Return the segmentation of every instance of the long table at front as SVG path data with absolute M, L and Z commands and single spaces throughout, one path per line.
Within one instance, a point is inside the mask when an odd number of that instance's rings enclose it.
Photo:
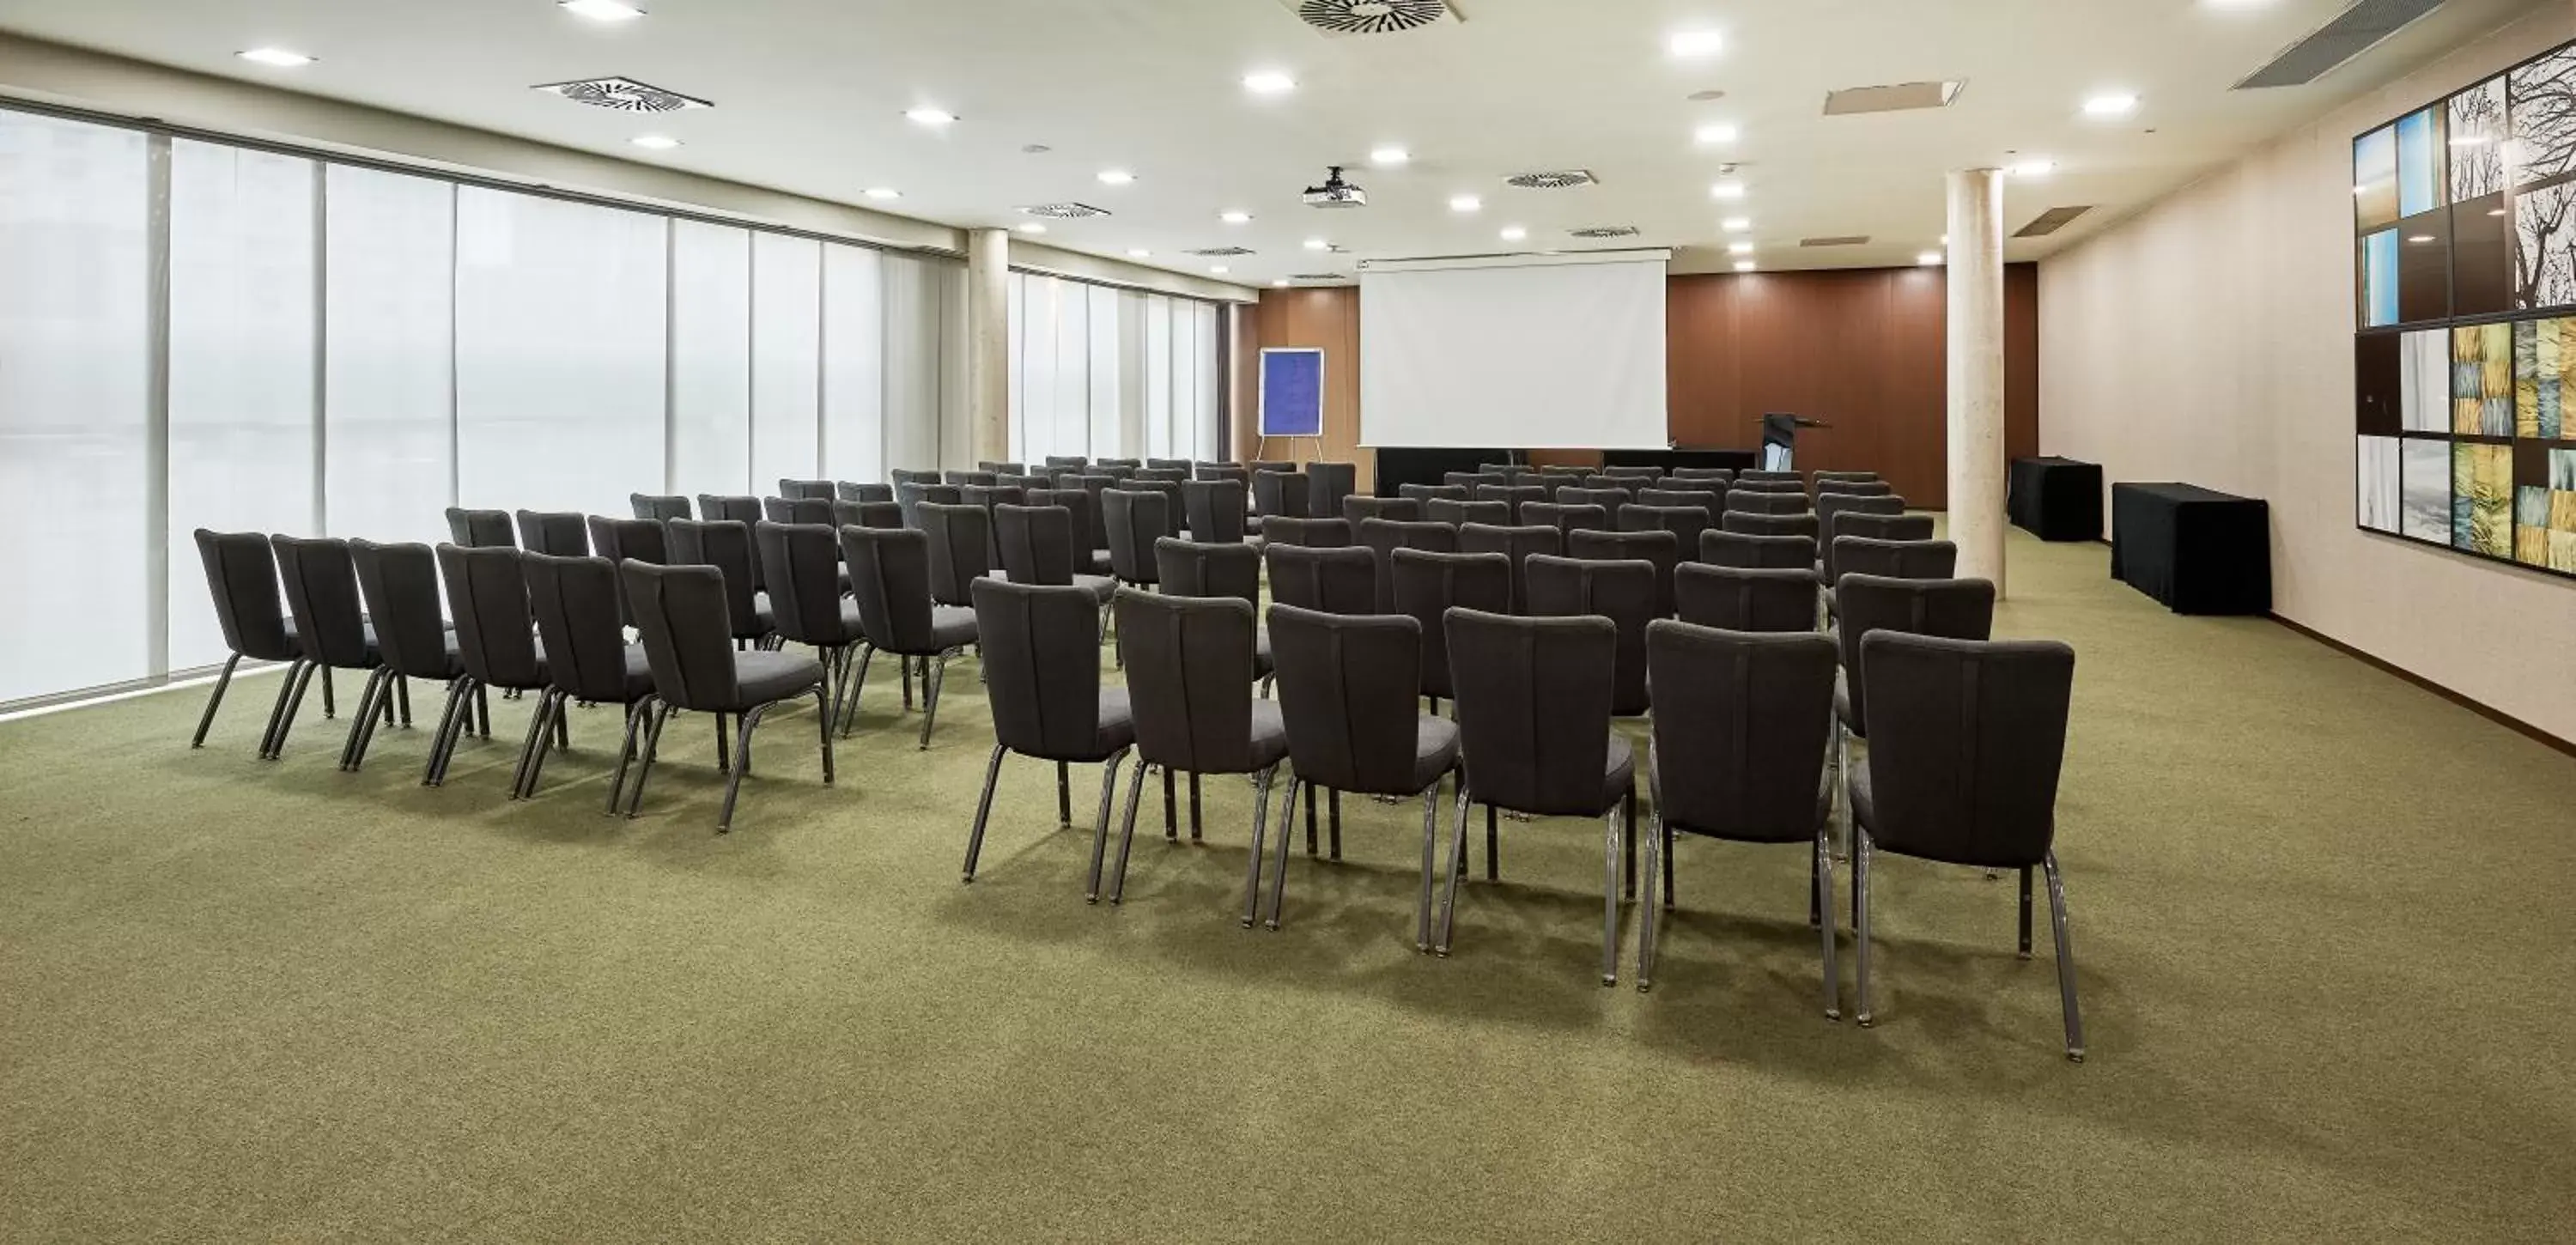
M 1440 484 L 1448 472 L 1476 472 L 1483 464 L 1514 461 L 1520 453 L 1500 447 L 1381 447 L 1376 449 L 1375 491 L 1381 497 L 1397 497 L 1401 484 Z M 1671 449 L 1667 450 L 1604 450 L 1604 461 L 1607 466 L 1706 467 L 1745 470 L 1755 465 L 1755 450 L 1708 449 Z

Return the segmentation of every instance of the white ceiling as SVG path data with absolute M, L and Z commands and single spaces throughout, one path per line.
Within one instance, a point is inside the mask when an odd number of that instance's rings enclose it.
M 1049 224 L 1048 244 L 1203 273 L 1183 249 L 1237 243 L 1259 253 L 1228 261 L 1231 280 L 1253 284 L 1304 272 L 1353 272 L 1356 259 L 1599 245 L 1676 246 L 1678 271 L 1725 269 L 1721 216 L 1744 214 L 1766 269 L 1908 264 L 1943 233 L 1943 171 L 2045 155 L 2058 171 L 2008 189 L 2007 231 L 2056 204 L 2098 205 L 2053 239 L 2010 242 L 2010 259 L 2035 259 L 2243 151 L 2548 0 L 2458 0 L 2309 87 L 2231 93 L 2230 84 L 2345 7 L 2350 0 L 1458 0 L 1465 22 L 1399 35 L 1335 39 L 1308 28 L 1283 0 L 643 0 L 649 17 L 612 27 L 570 16 L 550 0 L 10 0 L 0 26 L 31 36 L 962 226 L 1016 224 L 1015 205 L 1072 198 L 1112 209 L 1109 219 Z M 591 108 L 528 89 L 532 84 L 619 74 L 716 102 L 717 108 L 647 119 Z M 1956 105 L 1938 112 L 1822 117 L 1828 89 L 1931 79 L 1965 79 Z M 1360 211 L 1316 211 L 1298 201 L 1328 163 L 1348 163 L 1372 202 Z M 1602 185 L 1554 192 L 1505 188 L 1506 174 L 1568 167 L 1592 169 Z M 1683 28 L 1724 31 L 1727 50 L 1706 61 L 1673 60 L 1664 40 Z M 2113 88 L 2140 96 L 2138 111 L 2116 122 L 2086 119 L 2083 98 Z M 300 70 L 262 69 L 233 55 L 257 45 L 291 48 L 321 58 Z M 1251 97 L 1239 79 L 1271 67 L 1293 74 L 1299 89 L 1281 98 Z M 1608 223 L 1641 227 L 1633 244 L 1579 244 L 1563 231 Z M 1725 160 L 1740 160 L 1748 198 L 1722 205 L 1708 193 Z M 1693 129 L 1720 120 L 1742 127 L 1732 149 L 1698 147 Z M 1800 237 L 1869 234 L 1867 247 L 1800 251 Z M 926 102 L 963 118 L 935 131 L 900 115 Z M 1369 168 L 1366 154 L 1383 143 L 1410 149 L 1410 167 Z M 627 141 L 648 131 L 683 139 L 680 150 L 647 156 Z M 1483 212 L 1459 216 L 1446 205 L 1459 192 L 1483 196 Z M 1111 166 L 1134 172 L 1134 185 L 1106 187 L 1094 175 Z M 1349 249 L 1337 256 L 1302 249 L 1315 236 Z M 902 191 L 891 204 L 861 197 L 877 185 Z M 1255 214 L 1243 227 L 1218 223 L 1226 208 Z M 1526 243 L 1498 239 L 1510 224 L 1528 228 Z

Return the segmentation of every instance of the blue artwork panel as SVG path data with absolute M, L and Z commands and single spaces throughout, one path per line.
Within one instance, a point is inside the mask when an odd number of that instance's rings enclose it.
M 2390 229 L 2368 235 L 2361 242 L 2360 304 L 2361 323 L 2365 327 L 2395 325 L 2400 319 L 2398 291 L 2399 240 L 2397 230 Z
M 2443 108 L 2436 107 L 2420 110 L 2401 119 L 2396 125 L 2399 213 L 2409 217 L 2442 205 L 2446 188 Z

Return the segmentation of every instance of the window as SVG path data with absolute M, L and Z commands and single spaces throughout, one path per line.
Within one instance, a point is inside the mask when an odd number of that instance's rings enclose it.
M 835 479 L 875 481 L 885 478 L 887 462 L 884 425 L 886 364 L 884 262 L 876 251 L 835 245 L 824 247 L 822 344 L 823 460 L 826 475 Z M 896 459 L 895 465 L 910 467 L 929 464 Z
M 822 308 L 821 244 L 810 239 L 763 233 L 755 236 L 753 247 L 752 312 L 753 316 L 752 465 L 754 482 L 761 494 L 775 493 L 782 478 L 813 479 L 819 470 L 819 407 L 822 378 L 819 316 Z
M 751 472 L 751 380 L 752 358 L 751 281 L 751 230 L 675 220 L 672 233 L 671 350 L 671 457 L 668 482 L 670 491 L 683 495 L 760 495 L 775 489 L 775 484 L 756 481 Z
M 324 493 L 323 532 L 385 540 L 435 541 L 447 538 L 442 510 L 454 502 L 454 280 L 455 186 L 430 179 L 336 166 L 326 172 Z

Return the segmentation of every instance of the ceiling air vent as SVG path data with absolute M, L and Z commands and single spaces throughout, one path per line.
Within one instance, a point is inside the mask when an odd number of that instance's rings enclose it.
M 1839 235 L 1804 238 L 1798 243 L 1802 247 L 1841 247 L 1865 245 L 1871 241 L 1870 237 L 1865 235 Z
M 533 89 L 555 94 L 572 101 L 623 112 L 660 113 L 712 107 L 711 102 L 690 97 L 623 77 L 607 77 L 539 85 Z
M 1445 22 L 1454 24 L 1460 20 L 1445 0 L 1281 0 L 1282 5 L 1292 10 L 1306 24 L 1328 34 L 1338 36 L 1382 35 L 1416 30 Z
M 1237 246 L 1219 246 L 1214 247 L 1186 250 L 1186 254 L 1199 257 L 1235 257 L 1251 255 L 1255 253 L 1254 249 Z
M 1629 225 L 1613 225 L 1579 228 L 1568 231 L 1572 237 L 1586 239 L 1611 239 L 1638 236 L 1641 231 L 1637 227 Z
M 1966 84 L 1962 81 L 1928 81 L 1843 89 L 1828 92 L 1823 113 L 1830 116 L 1943 108 L 1953 103 Z
M 2016 232 L 2013 236 L 2025 238 L 2046 236 L 2055 232 L 2078 217 L 2091 210 L 2091 205 L 2054 207 L 2044 212 Z
M 1294 281 L 1323 282 L 1338 282 L 1350 280 L 1346 275 L 1335 273 L 1307 273 L 1305 274 L 1294 274 L 1290 279 Z
M 1535 189 L 1565 189 L 1595 184 L 1599 181 L 1591 172 L 1577 169 L 1533 172 L 1507 177 L 1507 184 L 1518 188 Z
M 2361 0 L 2235 84 L 2235 90 L 2304 85 L 2337 68 L 2438 7 L 2443 0 Z
M 1025 215 L 1055 219 L 1085 219 L 1112 215 L 1108 210 L 1077 202 L 1058 202 L 1022 206 L 1016 210 Z

